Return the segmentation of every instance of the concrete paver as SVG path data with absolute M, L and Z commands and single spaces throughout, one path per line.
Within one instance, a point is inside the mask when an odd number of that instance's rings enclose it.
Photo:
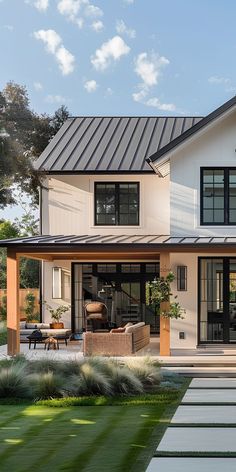
M 181 403 L 236 403 L 236 389 L 199 389 L 200 390 L 194 389 L 188 389 L 183 398 Z
M 219 407 L 219 405 L 211 406 L 213 405 L 205 406 L 201 406 L 183 405 L 179 406 L 171 421 L 172 424 L 180 423 L 189 424 L 193 423 L 198 424 L 198 423 L 207 424 L 236 424 L 236 406 L 229 405 L 225 406 L 223 405 Z
M 234 378 L 193 378 L 191 382 L 189 387 L 192 388 L 235 388 L 236 390 L 236 379 Z
M 147 472 L 223 472 L 236 472 L 236 458 L 171 458 L 153 458 L 150 463 L 146 471 Z
M 156 451 L 175 452 L 227 452 L 236 452 L 236 428 L 202 427 L 172 427 L 167 429 Z

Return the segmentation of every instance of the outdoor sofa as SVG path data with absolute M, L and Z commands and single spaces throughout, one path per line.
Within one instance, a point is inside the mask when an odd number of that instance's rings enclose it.
M 40 329 L 40 330 L 44 337 L 44 335 L 53 336 L 51 337 L 58 335 L 68 335 L 68 337 L 71 333 L 71 330 L 67 328 L 59 329 L 54 329 L 50 328 L 50 325 L 45 323 L 32 323 L 20 322 L 20 342 L 28 342 L 28 336 L 35 330 Z
M 144 321 L 136 324 L 127 326 L 124 328 L 113 329 L 109 332 L 85 332 L 84 335 L 83 350 L 84 356 L 94 356 L 98 355 L 103 356 L 130 356 L 149 344 L 150 340 L 150 325 L 145 325 Z

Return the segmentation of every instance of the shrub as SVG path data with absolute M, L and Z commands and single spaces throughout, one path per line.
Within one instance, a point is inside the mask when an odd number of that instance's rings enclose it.
M 79 360 L 73 359 L 75 360 L 66 361 L 60 364 L 60 370 L 61 374 L 65 375 L 66 377 L 74 375 L 78 375 L 80 374 L 80 370 L 82 365 L 85 361 L 83 359 Z
M 116 396 L 117 394 L 126 395 L 133 395 L 143 393 L 144 389 L 142 384 L 140 380 L 136 377 L 134 373 L 125 366 L 121 367 L 113 362 L 109 362 L 107 365 L 107 371 L 109 371 L 109 376 L 113 392 Z
M 63 378 L 57 375 L 52 372 L 48 372 L 41 374 L 33 374 L 29 377 L 33 392 L 33 397 L 34 395 L 35 400 L 42 400 L 47 399 L 58 398 L 62 397 Z
M 31 361 L 27 363 L 27 372 L 31 374 L 32 373 L 39 373 L 37 374 L 44 373 L 52 372 L 54 373 L 61 372 L 61 365 L 58 361 L 48 358 L 43 358 L 37 360 Z
M 16 365 L 12 364 L 11 366 L 2 368 L 0 371 L 0 398 L 12 397 L 17 398 L 24 398 L 31 397 L 32 393 L 27 378 L 26 378 L 24 366 Z
M 37 313 L 34 313 L 35 309 L 35 301 L 36 297 L 33 292 L 29 292 L 26 296 L 25 298 L 26 306 L 24 310 L 26 315 L 26 318 L 27 322 L 35 321 L 39 321 L 39 317 L 40 318 L 38 311 Z
M 1 321 L 6 321 L 7 317 L 7 296 L 5 295 L 3 295 L 1 300 L 0 307 L 0 317 Z
M 79 375 L 72 375 L 70 380 L 69 391 L 71 393 L 74 395 L 112 395 L 112 390 L 111 385 L 107 377 L 100 371 L 95 369 L 89 362 L 81 363 Z
M 161 380 L 160 368 L 152 363 L 149 358 L 143 359 L 134 358 L 132 359 L 127 361 L 126 365 L 141 382 L 145 389 L 149 386 L 155 387 L 159 385 Z

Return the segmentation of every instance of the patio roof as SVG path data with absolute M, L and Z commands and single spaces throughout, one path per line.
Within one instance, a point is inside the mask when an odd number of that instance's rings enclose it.
M 54 252 L 56 250 L 85 251 L 94 250 L 103 246 L 103 250 L 107 249 L 111 250 L 117 248 L 123 249 L 131 247 L 137 249 L 151 248 L 157 250 L 180 250 L 189 248 L 195 251 L 204 247 L 215 249 L 219 247 L 236 249 L 236 237 L 229 236 L 223 237 L 176 236 L 164 235 L 140 235 L 136 234 L 130 235 L 125 234 L 115 235 L 95 235 L 44 235 L 29 237 L 0 240 L 0 247 L 5 247 L 17 249 L 24 249 L 38 251 L 45 250 Z

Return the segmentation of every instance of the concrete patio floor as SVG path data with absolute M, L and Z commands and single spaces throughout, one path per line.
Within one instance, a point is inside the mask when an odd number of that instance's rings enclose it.
M 150 356 L 154 360 L 159 361 L 163 368 L 180 373 L 184 375 L 189 375 L 195 377 L 204 375 L 213 376 L 236 376 L 236 351 L 227 350 L 223 351 L 221 350 L 217 351 L 212 349 L 206 350 L 207 349 L 185 350 L 174 351 L 171 356 L 162 357 L 159 354 L 160 345 L 158 336 L 151 336 L 149 345 L 137 352 L 132 357 Z M 52 357 L 62 359 L 71 359 L 83 357 L 82 341 L 70 341 L 67 346 L 63 343 L 60 343 L 60 350 L 44 350 L 44 344 L 38 344 L 35 349 L 29 349 L 28 343 L 21 343 L 20 348 L 20 352 L 30 358 Z M 7 357 L 7 345 L 0 346 L 0 359 Z M 124 359 L 122 356 L 120 359 Z

